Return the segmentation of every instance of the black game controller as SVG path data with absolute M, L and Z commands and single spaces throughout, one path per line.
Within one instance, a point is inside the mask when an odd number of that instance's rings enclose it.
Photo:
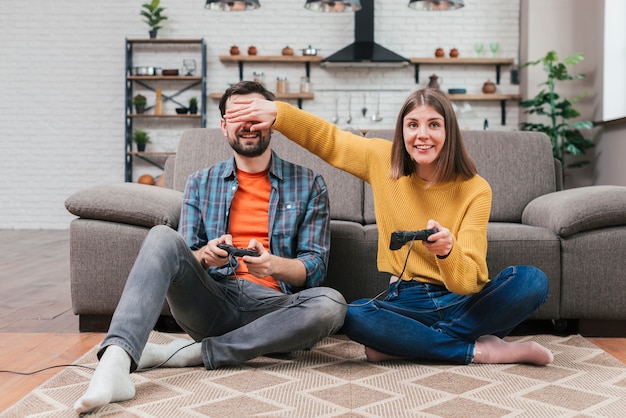
M 438 232 L 438 229 L 434 228 L 432 229 L 427 229 L 415 231 L 396 231 L 391 233 L 391 238 L 389 246 L 390 250 L 397 250 L 401 248 L 405 243 L 415 240 L 419 240 L 426 241 L 430 235 Z
M 222 249 L 228 252 L 229 256 L 234 256 L 241 257 L 246 255 L 250 256 L 259 257 L 259 252 L 255 249 L 243 248 L 239 248 L 231 245 L 225 244 L 217 244 L 218 248 Z

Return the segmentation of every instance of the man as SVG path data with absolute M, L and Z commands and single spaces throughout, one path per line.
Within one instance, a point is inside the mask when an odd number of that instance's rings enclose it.
M 204 366 L 208 369 L 239 363 L 268 353 L 287 352 L 309 348 L 342 326 L 346 310 L 345 300 L 340 293 L 330 288 L 318 287 L 325 277 L 330 241 L 330 225 L 328 195 L 323 178 L 308 169 L 282 160 L 270 148 L 271 129 L 251 132 L 253 122 L 229 123 L 222 117 L 220 126 L 234 152 L 234 157 L 189 176 L 185 189 L 178 233 L 165 226 L 154 227 L 147 236 L 128 278 L 126 286 L 98 355 L 100 362 L 85 393 L 73 406 L 78 413 L 87 412 L 112 402 L 119 402 L 135 397 L 135 388 L 129 376 L 133 370 L 162 365 L 173 367 Z M 178 339 L 166 345 L 145 344 L 166 299 L 177 322 L 194 340 Z M 260 83 L 243 81 L 227 89 L 218 106 L 223 116 L 232 101 L 242 97 L 275 99 Z M 258 256 L 231 257 L 219 244 L 226 244 L 258 251 Z

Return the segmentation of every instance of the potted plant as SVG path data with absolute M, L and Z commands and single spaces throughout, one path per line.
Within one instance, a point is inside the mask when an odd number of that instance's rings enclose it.
M 550 51 L 543 58 L 521 65 L 524 67 L 542 64 L 548 79 L 539 86 L 546 85 L 534 98 L 520 102 L 520 107 L 525 108 L 525 113 L 538 115 L 548 118 L 547 123 L 527 122 L 521 124 L 521 130 L 542 132 L 546 133 L 552 142 L 553 156 L 560 161 L 563 165 L 565 154 L 582 155 L 588 149 L 595 145 L 581 133 L 580 129 L 589 129 L 593 127 L 593 122 L 589 121 L 568 122 L 580 116 L 580 112 L 573 108 L 573 103 L 578 101 L 588 93 L 584 92 L 570 101 L 556 93 L 556 82 L 585 78 L 585 74 L 569 74 L 567 67 L 575 65 L 584 59 L 584 54 L 575 54 L 560 62 L 556 51 Z M 580 161 L 567 165 L 567 167 L 580 167 L 590 162 L 587 161 Z
M 162 14 L 165 9 L 162 7 L 160 7 L 160 0 L 152 0 L 151 2 L 143 4 L 140 14 L 145 17 L 145 22 L 149 25 L 150 29 L 149 34 L 151 38 L 156 38 L 158 30 L 161 28 L 160 23 L 168 18 Z
M 189 105 L 188 107 L 190 114 L 197 114 L 198 110 L 198 102 L 196 97 L 191 97 L 189 100 Z
M 147 98 L 140 94 L 136 94 L 133 98 L 132 102 L 135 107 L 137 115 L 138 114 L 143 114 L 145 110 L 145 107 L 147 103 Z
M 138 129 L 133 132 L 132 137 L 133 143 L 134 141 L 137 145 L 137 150 L 140 152 L 144 152 L 146 147 L 146 144 L 151 142 L 150 139 L 149 134 L 145 131 L 141 129 Z

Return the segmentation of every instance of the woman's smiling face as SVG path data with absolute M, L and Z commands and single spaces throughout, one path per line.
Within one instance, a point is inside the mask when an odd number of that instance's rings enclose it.
M 417 175 L 424 180 L 430 180 L 435 170 L 436 162 L 443 148 L 445 141 L 445 124 L 444 117 L 431 107 L 425 105 L 421 105 L 416 107 L 405 116 L 403 120 L 403 135 L 405 147 L 412 160 L 417 163 Z

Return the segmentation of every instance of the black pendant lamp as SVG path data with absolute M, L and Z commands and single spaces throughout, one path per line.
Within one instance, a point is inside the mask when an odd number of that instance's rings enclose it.
M 260 7 L 259 0 L 236 0 L 232 1 L 216 0 L 207 0 L 205 6 L 206 9 L 220 11 L 243 11 L 256 9 Z
M 410 0 L 408 6 L 410 8 L 418 10 L 434 11 L 439 10 L 453 10 L 458 9 L 464 7 L 464 0 Z
M 323 12 L 355 12 L 361 9 L 360 0 L 332 1 L 334 0 L 307 0 L 305 6 L 308 10 Z

